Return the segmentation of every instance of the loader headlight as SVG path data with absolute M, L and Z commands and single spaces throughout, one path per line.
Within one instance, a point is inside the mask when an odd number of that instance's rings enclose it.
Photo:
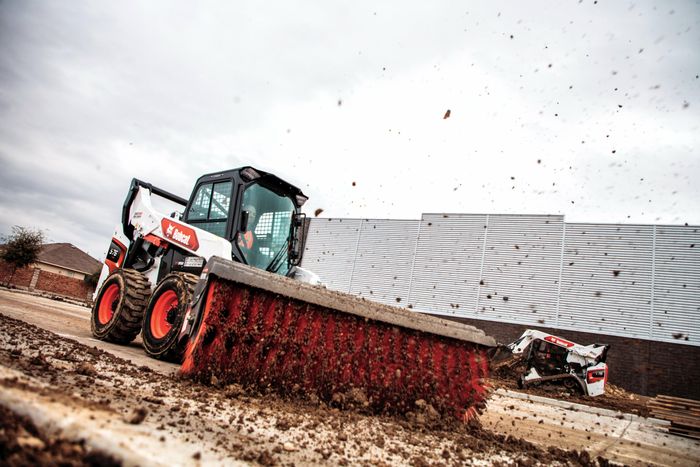
M 240 174 L 242 178 L 246 179 L 247 181 L 251 181 L 260 178 L 260 174 L 254 169 L 250 167 L 246 167 L 248 168 L 243 169 Z

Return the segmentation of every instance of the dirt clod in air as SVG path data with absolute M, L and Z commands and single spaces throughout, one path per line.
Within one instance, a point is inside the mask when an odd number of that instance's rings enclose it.
M 145 420 L 148 410 L 144 407 L 140 406 L 140 407 L 135 408 L 128 414 L 123 418 L 127 423 L 136 425 L 141 423 Z

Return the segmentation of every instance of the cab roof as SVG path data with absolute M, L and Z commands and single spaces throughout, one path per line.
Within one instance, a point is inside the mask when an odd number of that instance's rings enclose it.
M 251 166 L 246 166 L 238 168 L 203 175 L 197 180 L 197 184 L 204 182 L 216 181 L 220 179 L 234 178 L 238 178 L 241 182 L 246 183 L 256 180 L 264 186 L 271 189 L 281 195 L 290 196 L 294 199 L 296 204 L 301 207 L 308 198 L 299 188 L 273 174 L 255 168 Z

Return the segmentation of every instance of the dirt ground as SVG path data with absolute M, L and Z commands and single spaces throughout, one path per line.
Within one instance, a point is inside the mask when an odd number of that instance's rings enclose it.
M 83 442 L 68 441 L 48 434 L 38 429 L 29 418 L 17 415 L 6 407 L 0 405 L 0 420 L 2 420 L 2 431 L 0 431 L 0 459 L 3 465 L 14 466 L 41 465 L 84 466 L 101 466 L 106 467 L 117 466 L 121 463 L 110 456 L 95 450 L 90 451 L 86 449 Z
M 647 424 L 598 414 L 578 414 L 578 409 L 564 409 L 516 399 L 497 390 L 482 418 L 484 428 L 466 426 L 453 420 L 434 420 L 418 406 L 413 414 L 392 417 L 339 410 L 311 400 L 285 398 L 234 385 L 223 387 L 203 386 L 176 377 L 175 366 L 146 358 L 137 345 L 122 347 L 94 340 L 90 335 L 88 309 L 72 305 L 0 290 L 0 396 L 1 416 L 0 464 L 9 463 L 10 456 L 74 453 L 76 457 L 63 465 L 108 465 L 93 460 L 111 459 L 125 465 L 466 465 L 608 465 L 608 459 L 627 464 L 696 465 L 700 462 L 700 445 L 650 431 Z M 29 322 L 52 330 L 40 329 Z M 637 439 L 628 439 L 633 431 Z
M 124 359 L 131 361 L 139 365 L 145 365 L 156 371 L 166 374 L 174 373 L 177 369 L 177 365 L 149 358 L 144 352 L 139 335 L 130 345 L 124 346 L 107 343 L 93 338 L 90 327 L 90 308 L 72 303 L 49 299 L 44 297 L 0 288 L 0 312 L 10 317 L 16 318 L 50 331 L 60 336 L 72 339 L 89 346 L 96 346 Z
M 40 407 L 59 404 L 93 419 L 99 428 L 119 432 L 129 429 L 128 425 L 146 425 L 156 442 L 148 449 L 160 454 L 177 451 L 185 458 L 218 463 L 227 460 L 240 460 L 268 465 L 294 463 L 325 463 L 343 465 L 351 463 L 420 465 L 458 463 L 470 459 L 488 462 L 492 460 L 530 462 L 591 464 L 588 455 L 556 449 L 545 450 L 527 442 L 469 428 L 456 422 L 444 421 L 444 426 L 427 427 L 407 419 L 370 416 L 330 408 L 303 400 L 285 401 L 272 394 L 261 394 L 235 386 L 221 388 L 204 386 L 186 381 L 168 379 L 144 366 L 140 367 L 107 353 L 58 336 L 23 322 L 0 315 L 0 365 L 8 369 L 0 377 L 0 386 L 12 396 L 26 397 Z

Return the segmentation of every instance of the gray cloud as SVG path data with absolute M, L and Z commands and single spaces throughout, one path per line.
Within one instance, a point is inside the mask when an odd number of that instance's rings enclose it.
M 55 241 L 70 241 L 99 257 L 104 251 L 131 177 L 143 178 L 185 196 L 199 174 L 251 163 L 279 173 L 312 194 L 311 207 L 323 207 L 328 216 L 418 217 L 423 210 L 560 212 L 571 221 L 700 222 L 697 143 L 700 102 L 699 9 L 697 2 L 586 3 L 513 2 L 437 5 L 417 2 L 335 4 L 299 3 L 212 2 L 194 9 L 186 2 L 81 3 L 0 2 L 0 233 L 17 224 L 48 228 Z M 452 117 L 442 122 L 445 109 L 452 108 Z

